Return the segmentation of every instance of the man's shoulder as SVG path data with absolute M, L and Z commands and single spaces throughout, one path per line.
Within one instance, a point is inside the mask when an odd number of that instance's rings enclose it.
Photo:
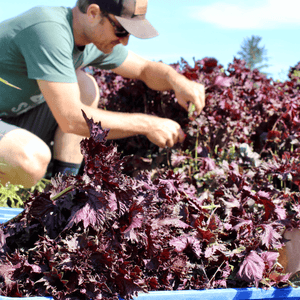
M 61 7 L 41 6 L 36 6 L 19 16 L 24 18 L 28 18 L 33 22 L 55 22 L 62 23 L 70 21 L 70 18 L 72 13 L 72 9 L 67 7 L 59 6 Z
M 50 27 L 52 23 L 57 23 L 63 26 L 70 27 L 72 20 L 72 12 L 71 8 L 63 7 L 36 6 L 25 12 L 13 18 L 7 20 L 0 24 L 6 26 L 0 26 L 0 27 L 5 28 L 6 36 L 9 32 L 13 35 L 17 35 L 21 31 L 34 26 L 39 26 L 39 24 L 43 24 L 43 26 L 48 23 Z M 1 28 L 0 31 L 1 34 Z

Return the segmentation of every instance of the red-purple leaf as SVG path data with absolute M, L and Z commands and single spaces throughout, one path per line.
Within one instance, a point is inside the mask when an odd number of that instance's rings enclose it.
M 249 255 L 243 261 L 237 274 L 238 278 L 239 278 L 248 282 L 254 282 L 257 286 L 259 281 L 263 278 L 263 274 L 265 267 L 264 261 L 255 251 L 251 251 Z
M 231 84 L 231 78 L 222 76 L 217 76 L 215 79 L 214 85 L 215 84 L 216 86 L 225 87 L 229 87 Z
M 275 246 L 280 244 L 280 242 L 279 242 L 282 237 L 278 232 L 276 232 L 275 228 L 273 228 L 272 224 L 262 224 L 260 225 L 263 229 L 263 232 L 261 236 L 262 244 L 264 245 L 269 249 L 271 245 L 276 248 L 278 248 Z

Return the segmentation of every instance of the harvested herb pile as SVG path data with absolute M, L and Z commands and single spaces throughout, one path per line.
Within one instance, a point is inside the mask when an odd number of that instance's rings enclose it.
M 125 159 L 120 159 L 120 155 L 112 144 L 106 145 L 107 130 L 102 130 L 101 126 L 88 119 L 84 114 L 92 136 L 81 143 L 85 164 L 84 176 L 56 177 L 43 193 L 34 193 L 27 202 L 23 214 L 0 227 L 0 295 L 13 297 L 36 296 L 51 296 L 55 299 L 118 299 L 118 295 L 125 299 L 130 299 L 139 292 L 155 290 L 204 289 L 208 288 L 285 286 L 290 275 L 282 273 L 282 268 L 277 262 L 278 254 L 276 250 L 282 246 L 281 234 L 299 209 L 298 198 L 294 203 L 283 193 L 270 189 L 255 191 L 247 183 L 247 176 L 259 178 L 260 170 L 264 167 L 257 168 L 257 173 L 241 175 L 236 164 L 227 165 L 228 179 L 212 194 L 204 193 L 198 198 L 195 189 L 184 176 L 170 171 L 152 174 L 145 172 L 135 178 L 123 174 L 122 169 Z M 290 215 L 286 214 L 287 201 L 290 206 Z

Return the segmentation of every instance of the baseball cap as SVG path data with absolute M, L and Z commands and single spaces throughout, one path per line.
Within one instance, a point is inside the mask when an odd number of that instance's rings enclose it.
M 129 33 L 138 38 L 144 39 L 156 37 L 159 34 L 146 18 L 146 14 L 147 10 L 148 0 L 91 0 L 90 3 L 94 3 L 99 5 L 100 9 L 109 13 L 113 14 L 119 22 Z

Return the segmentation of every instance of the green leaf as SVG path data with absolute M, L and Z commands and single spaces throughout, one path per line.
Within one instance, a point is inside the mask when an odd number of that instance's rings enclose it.
M 0 82 L 4 82 L 3 83 L 17 89 L 21 90 L 22 89 L 18 87 L 9 83 L 9 82 L 1 78 L 0 77 Z
M 188 112 L 188 116 L 190 119 L 194 119 L 195 117 L 195 112 L 196 108 L 194 104 L 192 103 L 189 104 Z
M 4 187 L 1 183 L 0 185 L 0 207 L 4 207 L 8 206 L 14 208 L 19 208 L 23 206 L 23 201 L 19 195 L 18 192 L 24 187 L 20 185 L 6 184 Z

